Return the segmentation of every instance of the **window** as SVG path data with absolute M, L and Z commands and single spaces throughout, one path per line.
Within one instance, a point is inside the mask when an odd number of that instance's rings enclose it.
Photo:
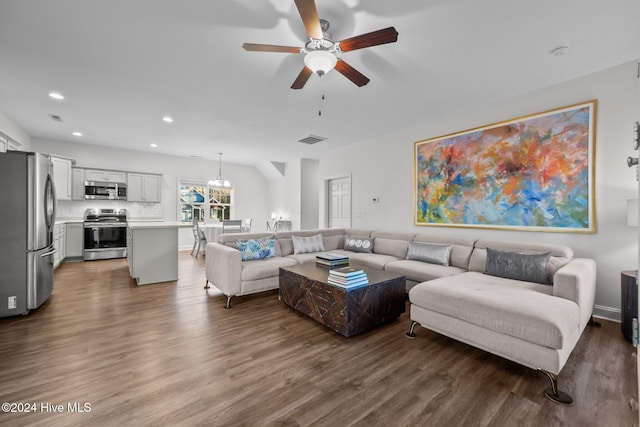
M 231 215 L 231 209 L 232 189 L 226 188 L 219 188 L 209 187 L 205 182 L 180 181 L 178 198 L 180 221 L 191 223 L 194 217 L 199 222 L 205 221 L 203 220 L 216 218 L 220 221 L 230 219 Z

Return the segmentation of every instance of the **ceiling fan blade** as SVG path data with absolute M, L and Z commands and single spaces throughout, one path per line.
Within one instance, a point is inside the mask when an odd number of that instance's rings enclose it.
M 294 0 L 305 27 L 308 35 L 314 39 L 322 39 L 323 35 L 317 10 L 314 0 Z
M 311 75 L 313 74 L 312 70 L 305 66 L 301 71 L 300 73 L 294 82 L 291 87 L 293 89 L 302 89 L 308 80 Z
M 340 50 L 346 52 L 373 46 L 389 43 L 396 42 L 398 37 L 398 33 L 394 27 L 389 27 L 384 29 L 379 30 L 353 37 L 343 40 L 339 42 Z
M 339 58 L 335 66 L 335 70 L 342 74 L 350 80 L 360 88 L 365 85 L 371 80 L 365 76 L 358 71 L 354 68 Z
M 242 47 L 248 51 L 270 52 L 293 53 L 300 53 L 302 48 L 296 47 L 284 46 L 274 45 L 258 44 L 248 43 L 244 43 Z

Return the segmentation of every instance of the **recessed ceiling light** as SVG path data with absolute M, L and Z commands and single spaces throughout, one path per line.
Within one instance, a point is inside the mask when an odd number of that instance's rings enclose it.
M 157 148 L 158 146 L 158 145 L 154 143 L 150 143 L 150 145 L 149 143 L 150 147 Z
M 80 137 L 84 135 L 80 132 L 76 131 L 71 134 L 75 135 L 73 136 Z
M 57 92 L 51 92 L 50 91 L 49 96 L 54 99 L 61 100 L 65 99 L 63 95 Z
M 567 45 L 561 45 L 551 50 L 550 53 L 554 56 L 560 56 L 564 55 L 568 52 L 569 48 L 569 46 Z
M 162 118 L 162 120 L 168 123 L 172 123 L 174 121 L 172 117 L 168 116 L 166 116 Z

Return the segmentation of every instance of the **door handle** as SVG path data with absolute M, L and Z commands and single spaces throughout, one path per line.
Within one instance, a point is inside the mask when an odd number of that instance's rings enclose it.
M 47 252 L 43 254 L 40 254 L 40 256 L 44 258 L 45 257 L 51 255 L 52 255 L 58 252 L 57 249 L 54 249 L 54 250 Z
M 632 167 L 639 164 L 639 159 L 636 157 L 628 157 L 627 160 L 627 165 L 628 167 Z

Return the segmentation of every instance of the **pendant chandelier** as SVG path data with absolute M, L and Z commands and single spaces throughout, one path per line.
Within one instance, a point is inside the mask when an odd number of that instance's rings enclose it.
M 231 183 L 227 180 L 223 178 L 221 166 L 221 158 L 223 153 L 219 152 L 219 168 L 218 175 L 216 179 L 213 179 L 208 182 L 209 186 L 215 187 L 218 188 L 229 188 L 231 187 Z

